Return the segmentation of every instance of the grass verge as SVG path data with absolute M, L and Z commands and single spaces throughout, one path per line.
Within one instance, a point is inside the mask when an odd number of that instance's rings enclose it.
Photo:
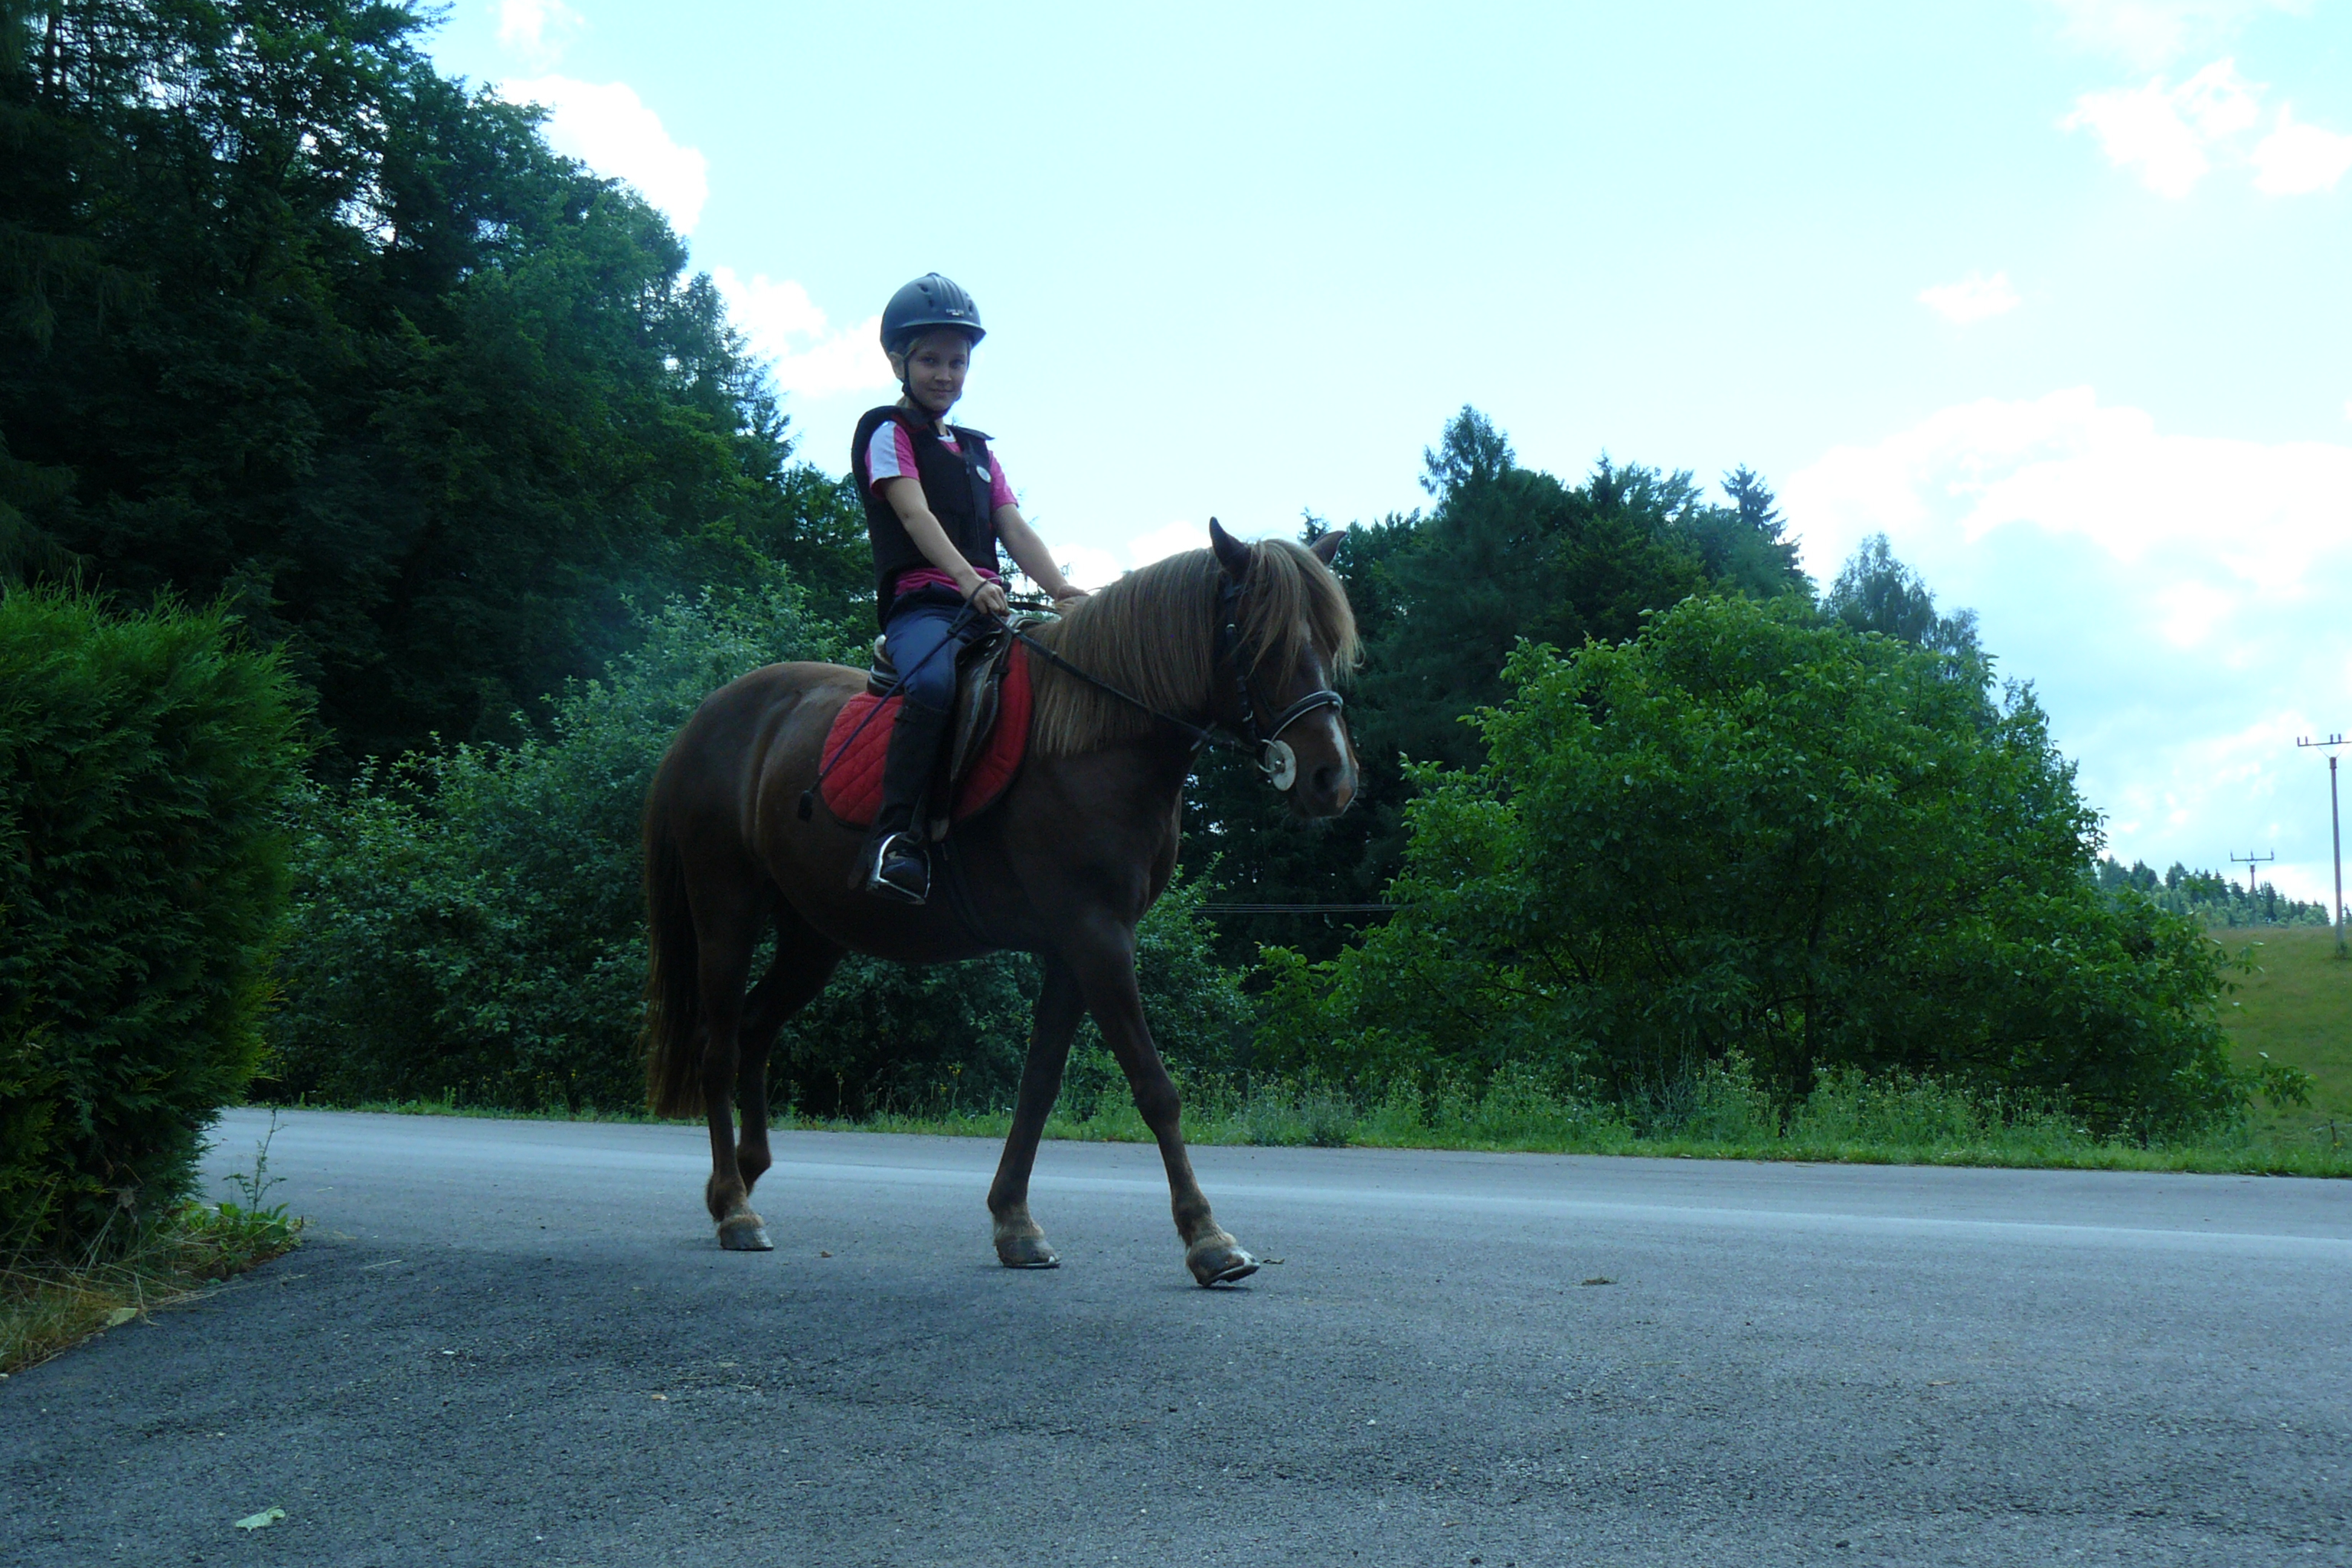
M 2311 1123 L 2301 1112 L 2273 1109 L 2189 1139 L 2147 1141 L 2099 1137 L 2044 1106 L 2004 1103 L 1927 1079 L 1828 1074 L 1801 1103 L 1776 1106 L 1738 1060 L 1709 1068 L 1647 1105 L 1598 1106 L 1564 1097 L 1538 1080 L 1504 1074 L 1475 1094 L 1459 1087 L 1402 1085 L 1373 1104 L 1327 1083 L 1197 1078 L 1183 1083 L 1186 1141 L 1196 1145 L 1349 1146 L 1805 1162 L 2352 1176 L 2351 1124 Z M 1045 1136 L 1054 1139 L 1144 1142 L 1151 1140 L 1108 1053 L 1096 1047 L 1075 1054 Z M 780 1127 L 1003 1138 L 1010 1129 L 1011 1110 L 941 1102 L 847 1119 L 779 1113 Z M 399 1113 L 645 1122 L 645 1113 L 515 1112 L 440 1100 L 356 1104 L 342 1109 Z
M 268 1205 L 268 1139 L 257 1150 L 254 1170 L 228 1177 L 246 1202 L 186 1203 L 142 1222 L 130 1219 L 101 1233 L 75 1259 L 0 1255 L 0 1378 L 38 1364 L 93 1335 L 127 1323 L 289 1251 L 298 1243 L 301 1222 L 289 1215 L 285 1205 Z
M 1239 1086 L 1220 1079 L 1187 1085 L 1182 1121 L 1187 1142 L 1204 1144 L 1349 1146 L 1797 1162 L 2352 1176 L 2352 1149 L 2335 1127 L 2289 1124 L 2275 1111 L 2187 1139 L 2146 1141 L 2099 1137 L 2045 1108 L 2003 1104 L 1928 1079 L 1828 1073 L 1801 1103 L 1778 1108 L 1737 1061 L 1709 1068 L 1659 1102 L 1631 1108 L 1590 1105 L 1559 1096 L 1535 1080 L 1501 1075 L 1481 1093 L 1402 1085 L 1377 1104 L 1363 1104 L 1331 1085 L 1282 1081 Z M 1045 1133 L 1048 1138 L 1146 1142 L 1150 1138 L 1106 1052 L 1077 1059 Z M 801 1127 L 1003 1137 L 1011 1114 L 942 1107 L 910 1114 L 886 1113 L 854 1121 L 799 1119 Z
M 2218 930 L 2209 933 L 2234 954 L 2246 952 L 2253 962 L 2252 971 L 2235 978 L 2235 990 L 2221 1002 L 2221 1016 L 2239 1064 L 2252 1068 L 2266 1060 L 2294 1066 L 2313 1079 L 2310 1104 L 2282 1115 L 2282 1130 L 2330 1138 L 2352 1134 L 2352 962 L 2336 957 L 2334 933 L 2328 927 Z

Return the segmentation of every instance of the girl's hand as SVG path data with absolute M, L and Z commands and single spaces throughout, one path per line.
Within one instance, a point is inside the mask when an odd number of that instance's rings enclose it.
M 1003 620 L 1009 612 L 1009 600 L 1001 584 L 975 575 L 972 586 L 963 591 L 967 602 L 974 610 Z
M 1064 613 L 1088 596 L 1088 591 L 1066 584 L 1062 591 L 1052 595 L 1053 605 L 1057 613 Z

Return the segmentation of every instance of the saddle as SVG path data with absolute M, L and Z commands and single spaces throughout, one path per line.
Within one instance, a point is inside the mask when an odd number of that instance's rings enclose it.
M 929 837 L 942 839 L 951 826 L 992 804 L 1010 784 L 1024 755 L 1030 720 L 1031 689 L 1027 660 L 1009 630 L 999 628 L 968 643 L 957 655 L 957 686 L 947 742 L 926 798 Z M 849 826 L 869 826 L 879 808 L 882 769 L 901 697 L 888 695 L 898 679 L 879 637 L 875 641 L 866 689 L 845 703 L 830 728 L 823 754 L 832 763 L 821 791 L 824 805 L 836 818 Z

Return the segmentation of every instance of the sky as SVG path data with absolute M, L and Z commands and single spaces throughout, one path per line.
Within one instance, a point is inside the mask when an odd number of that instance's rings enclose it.
M 1574 479 L 1607 456 L 1711 478 L 1746 462 L 1778 489 L 1809 571 L 1825 584 L 1864 536 L 1882 531 L 1950 608 L 1972 607 L 2004 677 L 2032 683 L 2119 858 L 2220 868 L 2253 853 L 2284 893 L 2325 900 L 2331 874 L 2326 765 L 2295 739 L 2352 730 L 2352 0 L 2025 0 L 1507 5 L 868 6 L 589 0 L 457 0 L 429 44 L 443 68 L 547 109 L 550 141 L 666 210 L 774 374 L 806 459 L 840 473 L 857 413 L 892 394 L 875 318 L 898 283 L 936 268 L 972 291 L 989 328 L 958 418 L 992 433 L 1030 518 L 1082 583 L 1198 543 L 1212 514 L 1246 535 L 1294 531 L 1306 511 L 1338 524 L 1421 506 L 1422 452 L 1465 403 L 1487 413 L 1527 463 Z

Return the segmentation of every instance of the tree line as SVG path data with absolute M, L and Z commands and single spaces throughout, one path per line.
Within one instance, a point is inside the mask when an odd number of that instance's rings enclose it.
M 2191 870 L 2177 860 L 2160 876 L 2144 861 L 2136 860 L 2127 868 L 2109 855 L 2101 855 L 2095 870 L 2099 887 L 2113 893 L 2129 889 L 2168 910 L 2199 921 L 2210 928 L 2267 925 L 2328 925 L 2332 921 L 2326 903 L 2283 898 L 2272 883 L 2253 885 L 2214 870 Z
M 766 658 L 855 656 L 871 626 L 863 521 L 844 483 L 798 460 L 778 398 L 675 233 L 637 195 L 549 150 L 530 115 L 432 68 L 409 9 L 352 0 L 0 0 L 0 576 L 81 585 L 121 605 L 205 604 L 300 682 L 315 762 L 288 816 L 293 895 L 271 1066 L 278 1090 L 589 1105 L 627 1099 L 639 947 L 631 826 L 644 777 L 696 696 Z M 1317 829 L 1297 826 L 1247 768 L 1209 756 L 1186 800 L 1182 880 L 1144 942 L 1154 1027 L 1199 1071 L 1307 1073 L 1376 1090 L 1382 1076 L 1541 1071 L 1565 1093 L 1640 1096 L 1735 1057 L 1777 1096 L 1801 1098 L 1820 1070 L 1948 1072 L 2083 1105 L 2102 1127 L 2149 1129 L 2222 1113 L 2237 1091 L 2209 1016 L 2217 975 L 2189 920 L 2136 886 L 2100 888 L 2097 828 L 2027 689 L 1999 682 L 1975 629 L 1874 538 L 1822 589 L 1805 577 L 1767 481 L 1743 467 L 1720 481 L 1604 458 L 1573 480 L 1526 467 L 1490 419 L 1465 406 L 1424 455 L 1426 507 L 1351 526 L 1337 556 L 1368 650 L 1348 711 L 1364 760 L 1360 809 Z M 985 1101 L 1017 1071 L 1027 960 L 1008 954 L 957 972 L 851 973 L 839 1002 L 787 1043 L 792 1095 L 852 1113 L 949 1083 Z M 1210 920 L 1202 908 L 1230 901 L 1404 905 L 1387 926 L 1306 916 Z
M 1300 826 L 1265 792 L 1246 764 L 1210 755 L 1187 802 L 1185 860 L 1211 886 L 1211 900 L 1257 903 L 1376 903 L 1402 867 L 1413 763 L 1470 767 L 1486 753 L 1474 714 L 1500 704 L 1509 693 L 1508 658 L 1523 642 L 1566 650 L 1634 639 L 1652 617 L 1695 595 L 1788 602 L 1856 633 L 1877 633 L 1948 657 L 1956 679 L 1990 679 L 1972 611 L 1940 614 L 1931 590 L 1877 535 L 1867 541 L 1824 592 L 1802 572 L 1772 490 L 1746 466 L 1727 474 L 1713 496 L 1691 474 L 1601 459 L 1578 482 L 1521 466 L 1507 437 L 1475 408 L 1463 408 L 1423 458 L 1429 508 L 1350 527 L 1333 563 L 1355 606 L 1367 656 L 1347 712 L 1364 767 L 1356 809 L 1331 825 Z M 1239 963 L 1267 940 L 1328 957 L 1362 918 L 1307 914 L 1228 921 L 1222 950 Z M 1303 537 L 1318 538 L 1328 525 L 1309 517 Z

